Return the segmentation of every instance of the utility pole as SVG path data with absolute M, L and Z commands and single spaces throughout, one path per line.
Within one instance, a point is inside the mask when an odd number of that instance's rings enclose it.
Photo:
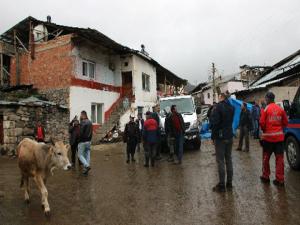
M 212 63 L 212 78 L 213 84 L 212 82 L 213 92 L 213 102 L 217 101 L 215 99 L 216 86 L 215 83 L 215 72 L 216 68 L 215 70 L 215 65 L 216 64 Z

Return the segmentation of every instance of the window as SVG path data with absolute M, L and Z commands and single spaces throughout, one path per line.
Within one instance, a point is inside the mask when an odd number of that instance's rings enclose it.
M 82 63 L 82 75 L 86 77 L 90 77 L 88 78 L 93 79 L 95 78 L 95 63 L 88 61 L 84 60 Z
M 91 109 L 91 119 L 92 123 L 102 124 L 103 112 L 103 104 L 93 103 L 92 102 Z
M 150 92 L 150 76 L 144 73 L 142 73 L 142 87 L 144 91 Z
M 207 93 L 207 98 L 210 99 L 210 93 Z
M 40 41 L 41 37 L 42 37 L 42 33 L 40 32 L 36 32 L 36 41 Z

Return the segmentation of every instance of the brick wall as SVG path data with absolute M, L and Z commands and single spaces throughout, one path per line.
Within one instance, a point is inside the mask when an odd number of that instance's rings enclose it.
M 24 53 L 20 54 L 20 80 L 21 84 L 33 84 L 35 88 L 42 90 L 46 90 L 52 88 L 62 88 L 69 87 L 71 82 L 71 78 L 73 74 L 74 68 L 74 58 L 71 53 L 72 49 L 72 41 L 71 43 L 72 34 L 61 36 L 53 40 L 35 45 L 35 59 L 31 60 L 30 53 Z M 16 85 L 16 62 L 15 58 L 12 58 L 11 63 L 11 85 Z

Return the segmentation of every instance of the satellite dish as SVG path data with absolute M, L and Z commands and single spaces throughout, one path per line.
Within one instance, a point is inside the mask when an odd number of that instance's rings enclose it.
M 35 26 L 33 30 L 34 40 L 35 42 L 40 43 L 44 41 L 47 41 L 48 39 L 48 31 L 46 27 L 42 24 L 38 24 L 40 25 Z

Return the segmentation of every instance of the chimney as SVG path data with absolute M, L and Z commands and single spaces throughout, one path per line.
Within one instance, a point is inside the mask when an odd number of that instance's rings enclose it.
M 47 23 L 51 23 L 51 16 L 49 14 L 47 17 Z

